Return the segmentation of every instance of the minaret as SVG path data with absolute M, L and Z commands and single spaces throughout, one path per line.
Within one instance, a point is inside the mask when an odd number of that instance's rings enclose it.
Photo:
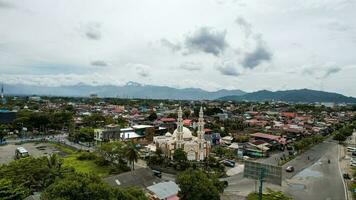
M 4 99 L 4 88 L 2 83 L 1 94 L 1 99 Z
M 197 134 L 198 140 L 197 138 L 198 145 L 197 160 L 204 160 L 204 158 L 208 156 L 209 152 L 208 146 L 209 146 L 207 142 L 205 141 L 204 134 L 205 134 L 204 127 L 204 121 L 203 108 L 201 107 L 200 109 L 198 123 L 198 127 Z
M 204 138 L 204 123 L 205 125 L 204 121 L 203 108 L 201 107 L 200 109 L 198 122 L 198 126 L 197 135 L 199 140 L 203 140 Z
M 6 99 L 4 97 L 4 87 L 2 83 L 1 92 L 1 102 L 2 104 L 6 104 Z
M 177 148 L 182 148 L 183 138 L 183 125 L 182 110 L 180 106 L 178 111 L 177 126 L 177 130 L 176 134 L 177 140 Z

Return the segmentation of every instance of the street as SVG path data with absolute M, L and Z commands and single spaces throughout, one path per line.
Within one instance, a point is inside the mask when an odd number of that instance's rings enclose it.
M 282 166 L 283 172 L 283 177 L 282 186 L 274 185 L 268 183 L 264 183 L 264 188 L 268 187 L 274 190 L 280 190 L 297 200 L 306 200 L 310 199 L 315 200 L 345 200 L 345 192 L 343 182 L 339 168 L 338 144 L 329 139 L 316 145 L 294 159 Z M 229 186 L 226 188 L 222 199 L 226 200 L 239 199 L 245 199 L 241 196 L 247 196 L 247 194 L 256 190 L 257 186 L 254 180 L 243 178 L 243 174 L 242 173 L 229 177 L 225 179 L 229 182 Z M 292 173 L 285 172 L 285 167 L 292 165 L 296 170 Z M 328 159 L 330 159 L 330 164 L 327 163 Z

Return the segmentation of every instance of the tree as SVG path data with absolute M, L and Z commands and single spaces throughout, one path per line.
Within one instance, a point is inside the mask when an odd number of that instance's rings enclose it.
M 26 157 L 28 158 L 24 158 L 17 160 L 13 161 L 6 165 L 2 165 L 0 168 L 0 179 L 7 179 L 11 180 L 14 185 L 22 186 L 28 189 L 32 192 L 40 191 L 45 188 L 53 182 L 56 177 L 51 173 L 53 172 L 48 165 L 48 161 L 46 157 L 35 158 L 31 157 Z
M 127 171 L 128 170 L 126 165 L 125 158 L 124 144 L 121 142 L 112 142 L 108 143 L 101 144 L 97 149 L 98 158 L 97 162 L 99 165 L 103 165 L 110 164 L 114 167 L 120 171 L 114 171 L 117 172 Z
M 193 170 L 191 169 L 186 171 L 182 172 L 177 176 L 176 181 L 179 186 L 180 190 L 178 193 L 180 200 L 192 200 L 190 199 L 199 200 L 219 200 L 220 198 L 219 194 L 219 190 L 214 183 L 215 183 L 213 179 L 208 178 L 208 176 L 201 171 L 199 170 Z
M 89 174 L 85 174 L 81 175 L 77 174 L 71 174 L 62 179 L 57 179 L 54 183 L 44 190 L 41 196 L 41 199 L 48 200 L 69 200 L 73 199 L 77 200 L 98 199 L 114 199 L 114 194 L 112 189 L 107 185 L 100 180 L 100 178 Z
M 263 194 L 263 200 L 291 200 L 293 199 L 285 195 L 280 191 L 273 191 L 272 189 L 268 188 L 267 189 L 267 193 Z M 247 200 L 258 200 L 258 193 L 252 192 L 254 193 L 251 193 L 247 196 Z
M 1 124 L 0 127 L 0 144 L 2 142 L 4 138 L 7 134 L 6 130 L 4 129 L 6 129 L 5 125 Z
M 134 168 L 134 163 L 137 162 L 137 161 L 139 157 L 139 153 L 137 149 L 135 144 L 131 142 L 129 143 L 128 143 L 125 149 L 125 154 L 126 158 L 129 162 L 131 165 L 131 169 L 133 172 Z
M 334 135 L 333 139 L 338 141 L 341 142 L 346 140 L 346 136 L 339 132 L 338 132 Z
M 147 119 L 150 121 L 153 121 L 157 119 L 157 115 L 156 112 L 152 112 L 148 117 Z
M 7 179 L 0 179 L 0 195 L 2 200 L 21 200 L 27 197 L 30 193 L 30 191 L 26 188 L 21 185 L 18 185 L 14 184 L 11 180 Z
M 94 130 L 93 128 L 89 128 L 85 127 L 83 128 L 78 129 L 80 130 L 73 131 L 75 132 L 70 135 L 71 139 L 72 138 L 76 141 L 86 142 L 90 142 L 94 141 Z
M 175 150 L 173 155 L 173 159 L 179 163 L 182 163 L 187 161 L 187 153 L 181 148 L 179 148 Z

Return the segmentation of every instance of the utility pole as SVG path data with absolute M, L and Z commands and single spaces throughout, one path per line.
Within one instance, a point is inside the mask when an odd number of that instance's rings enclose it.
M 263 190 L 264 173 L 265 169 L 263 168 L 261 168 L 260 171 L 260 176 L 259 181 L 260 179 L 259 192 L 259 200 L 262 200 Z

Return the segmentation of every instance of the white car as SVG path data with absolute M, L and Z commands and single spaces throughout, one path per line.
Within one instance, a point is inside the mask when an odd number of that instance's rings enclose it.
M 350 162 L 350 166 L 355 167 L 356 167 L 356 163 Z

